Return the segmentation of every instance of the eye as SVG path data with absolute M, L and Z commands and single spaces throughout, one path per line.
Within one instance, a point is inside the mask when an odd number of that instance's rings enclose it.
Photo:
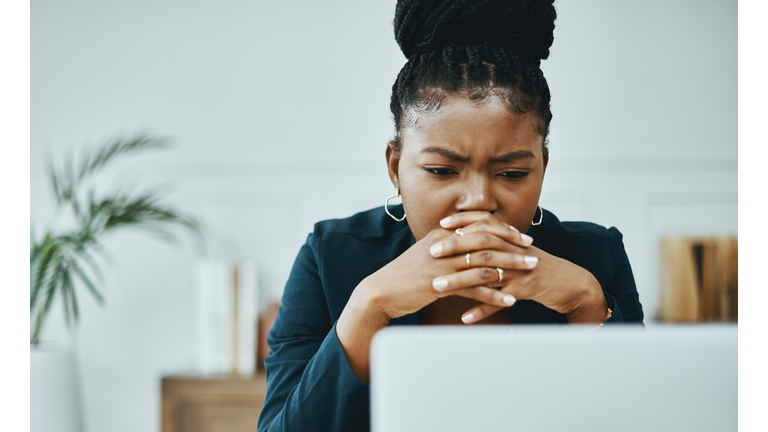
M 525 177 L 530 173 L 527 171 L 507 171 L 500 174 L 499 175 L 505 178 L 512 179 L 516 179 Z
M 441 177 L 449 176 L 450 175 L 457 174 L 455 171 L 449 168 L 432 168 L 424 167 L 424 170 L 429 173 L 436 176 Z

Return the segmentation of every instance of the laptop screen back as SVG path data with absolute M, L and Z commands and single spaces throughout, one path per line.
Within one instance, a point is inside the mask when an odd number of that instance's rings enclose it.
M 633 431 L 737 431 L 737 329 L 735 325 L 707 325 L 703 326 L 659 326 L 648 328 L 618 327 L 587 331 L 558 326 L 390 327 L 378 333 L 372 343 L 371 370 L 371 419 L 373 432 L 442 431 L 593 431 L 610 430 Z

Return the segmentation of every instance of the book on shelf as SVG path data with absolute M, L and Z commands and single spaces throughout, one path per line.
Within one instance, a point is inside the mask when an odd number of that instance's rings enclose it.
M 738 322 L 738 241 L 736 237 L 663 237 L 660 242 L 659 248 L 660 270 L 660 292 L 659 315 L 660 320 L 668 322 Z
M 252 375 L 256 370 L 256 346 L 258 318 L 258 271 L 251 262 L 231 262 L 220 260 L 205 260 L 197 263 L 194 276 L 195 332 L 196 345 L 195 360 L 196 371 L 203 374 L 217 374 L 236 373 L 242 375 Z

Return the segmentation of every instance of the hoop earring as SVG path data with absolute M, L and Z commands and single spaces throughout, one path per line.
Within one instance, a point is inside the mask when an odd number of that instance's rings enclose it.
M 403 217 L 399 219 L 392 215 L 388 209 L 388 201 L 392 199 L 400 196 L 399 189 L 400 188 L 396 188 L 396 194 L 387 198 L 385 202 L 385 212 L 393 219 L 398 222 L 405 220 L 406 216 L 404 212 Z
M 543 212 L 539 204 L 538 208 L 540 215 L 539 221 L 537 222 L 532 222 L 533 227 L 534 226 L 537 226 L 541 224 L 543 220 Z

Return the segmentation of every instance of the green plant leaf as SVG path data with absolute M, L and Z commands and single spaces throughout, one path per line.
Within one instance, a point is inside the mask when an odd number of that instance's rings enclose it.
M 77 264 L 77 263 L 73 261 L 69 263 L 71 267 L 80 279 L 86 286 L 98 302 L 103 305 L 104 304 L 104 300 L 102 296 L 99 292 L 97 288 L 93 285 L 89 279 Z
M 65 319 L 67 326 L 71 326 L 70 309 L 70 302 L 69 293 L 72 288 L 70 277 L 68 271 L 64 270 L 62 274 L 62 283 L 61 292 L 63 300 L 63 304 L 65 313 Z
M 31 246 L 30 255 L 30 262 L 31 264 L 35 262 L 40 256 L 43 250 L 42 246 L 37 243 L 33 241 Z M 46 235 L 46 238 L 48 238 L 48 235 Z
M 56 172 L 51 163 L 48 163 L 48 170 L 50 177 L 51 183 L 58 206 L 61 205 L 63 201 L 62 188 L 61 182 Z
M 42 257 L 39 261 L 35 279 L 31 288 L 30 310 L 33 309 L 37 300 L 38 294 L 46 279 L 46 277 L 50 272 L 49 266 L 52 260 L 56 261 L 59 259 L 54 260 L 60 251 L 60 245 L 54 241 L 51 237 L 46 236 L 42 248 L 43 250 Z
M 77 277 L 100 304 L 104 304 L 104 298 L 92 280 L 95 276 L 102 283 L 106 282 L 98 261 L 90 253 L 97 253 L 110 263 L 114 258 L 99 240 L 106 234 L 122 227 L 131 227 L 149 230 L 167 241 L 176 241 L 176 234 L 170 229 L 179 225 L 201 237 L 201 225 L 197 220 L 158 204 L 162 195 L 155 191 L 134 194 L 120 186 L 112 194 L 97 200 L 95 188 L 91 188 L 84 199 L 78 192 L 89 178 L 122 155 L 149 149 L 166 147 L 169 140 L 142 133 L 128 137 L 117 137 L 95 151 L 82 153 L 76 164 L 72 154 L 68 154 L 58 170 L 53 163 L 48 163 L 51 185 L 59 208 L 57 214 L 62 214 L 65 206 L 70 206 L 80 226 L 78 230 L 54 236 L 51 232 L 39 243 L 32 234 L 30 244 L 30 313 L 36 312 L 35 325 L 31 343 L 36 343 L 52 302 L 59 290 L 62 294 L 67 323 L 78 320 L 79 312 L 75 286 Z M 43 296 L 46 300 L 40 306 Z
M 115 258 L 109 251 L 109 250 L 102 246 L 95 236 L 90 238 L 90 239 L 86 246 L 87 247 L 96 252 L 104 259 L 109 263 L 114 262 Z
M 72 307 L 73 314 L 75 322 L 79 321 L 79 310 L 75 292 L 74 287 L 70 285 L 71 287 L 70 291 Z
M 33 334 L 30 340 L 30 344 L 37 344 L 40 331 L 42 327 L 42 324 L 45 313 L 46 312 L 39 308 L 35 321 L 35 326 Z
M 110 144 L 101 148 L 93 157 L 86 156 L 78 174 L 78 182 L 86 178 L 105 166 L 119 155 L 154 148 L 163 148 L 168 145 L 169 140 L 165 138 L 153 137 L 145 133 L 140 133 L 130 138 L 122 137 L 118 137 Z
M 102 283 L 105 283 L 105 278 L 98 264 L 88 252 L 84 245 L 82 248 L 77 250 L 76 256 L 86 262 L 91 270 Z
M 37 343 L 42 326 L 46 315 L 54 298 L 60 278 L 60 266 L 57 265 L 52 278 L 47 287 L 46 295 L 47 297 L 44 305 L 38 309 L 35 329 L 30 343 Z

